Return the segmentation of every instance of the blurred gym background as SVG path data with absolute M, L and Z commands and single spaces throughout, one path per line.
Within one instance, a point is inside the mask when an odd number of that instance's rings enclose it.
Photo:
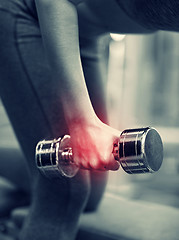
M 120 130 L 128 128 L 151 126 L 156 128 L 159 132 L 162 138 L 164 145 L 164 161 L 160 171 L 154 174 L 130 176 L 124 173 L 122 169 L 117 172 L 110 174 L 110 178 L 108 190 L 116 194 L 135 199 L 140 199 L 166 205 L 179 207 L 179 154 L 178 150 L 179 146 L 179 62 L 179 33 L 165 32 L 160 31 L 153 34 L 145 35 L 121 35 L 111 34 L 112 38 L 110 48 L 108 100 L 108 105 L 110 120 L 110 124 L 114 127 Z

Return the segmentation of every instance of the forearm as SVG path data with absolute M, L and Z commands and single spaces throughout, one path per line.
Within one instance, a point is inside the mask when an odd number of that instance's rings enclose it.
M 90 100 L 85 81 L 81 64 L 79 45 L 77 15 L 76 8 L 67 0 L 36 0 L 37 8 L 40 22 L 40 26 L 47 53 L 54 76 L 53 83 L 59 89 L 64 110 L 65 117 L 68 125 L 74 157 L 74 160 L 77 165 L 90 169 L 103 170 L 110 169 L 115 170 L 119 168 L 119 164 L 114 159 L 112 152 L 113 145 L 112 147 L 113 140 L 116 136 L 110 129 L 97 118 L 94 111 Z
M 46 51 L 50 62 L 53 74 L 53 84 L 57 84 L 56 85 L 61 93 L 61 98 L 64 109 L 66 119 L 69 124 L 76 120 L 76 119 L 87 120 L 94 114 L 89 97 L 84 78 L 81 64 L 79 46 L 78 28 L 77 15 L 75 7 L 70 3 L 66 0 L 36 0 L 36 3 L 40 22 L 40 26 Z

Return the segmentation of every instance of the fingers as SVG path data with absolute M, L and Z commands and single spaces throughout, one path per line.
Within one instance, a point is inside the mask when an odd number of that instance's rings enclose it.
M 112 153 L 111 152 L 110 156 L 107 157 L 103 159 L 102 164 L 105 169 L 106 170 L 110 170 L 115 171 L 119 169 L 120 165 L 118 161 L 116 161 Z
M 116 161 L 112 152 L 113 150 L 113 145 L 114 141 L 110 141 L 113 143 L 109 145 L 108 148 L 106 146 L 106 150 L 104 150 L 103 158 L 101 160 L 101 165 L 107 170 L 111 170 L 115 171 L 119 169 L 120 165 L 118 161 Z
M 73 145 L 72 145 L 74 157 L 74 161 L 79 167 L 83 169 L 94 170 L 98 170 L 102 171 L 111 170 L 115 171 L 119 169 L 119 162 L 115 160 L 112 151 L 113 153 L 113 144 L 117 141 L 119 133 L 118 132 L 114 134 L 114 130 L 107 126 L 101 123 L 94 126 L 87 126 L 85 129 L 83 126 L 83 134 L 78 133 L 76 137 L 76 132 L 72 132 L 73 136 L 72 141 Z
M 111 159 L 106 166 L 106 170 L 110 170 L 115 171 L 119 169 L 120 165 L 120 163 L 114 159 L 114 156 L 112 156 Z
M 120 163 L 114 159 L 114 157 L 112 153 L 111 152 L 110 156 L 102 157 L 101 159 L 97 158 L 95 154 L 91 154 L 90 158 L 86 159 L 81 156 L 79 157 L 77 161 L 75 161 L 78 166 L 82 169 L 90 170 L 94 170 L 105 171 L 110 170 L 115 171 L 119 169 L 120 165 Z

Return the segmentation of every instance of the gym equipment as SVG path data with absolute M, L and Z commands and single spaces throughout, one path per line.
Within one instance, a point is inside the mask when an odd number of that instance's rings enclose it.
M 111 149 L 112 154 L 113 153 L 115 160 L 119 162 L 125 172 L 129 174 L 152 173 L 158 171 L 162 163 L 163 159 L 163 146 L 161 138 L 159 134 L 156 129 L 149 127 L 144 127 L 146 128 L 127 129 L 122 132 L 117 140 L 113 144 L 113 149 Z M 36 165 L 40 172 L 46 176 L 50 178 L 59 177 L 60 175 L 68 177 L 72 177 L 75 176 L 79 169 L 79 165 L 78 167 L 73 160 L 73 153 L 72 148 L 70 142 L 70 135 L 65 135 L 56 139 L 48 140 L 43 140 L 39 142 L 36 147 Z

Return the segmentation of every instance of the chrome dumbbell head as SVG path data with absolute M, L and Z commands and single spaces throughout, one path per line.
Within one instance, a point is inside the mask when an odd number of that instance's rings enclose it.
M 114 144 L 113 152 L 114 158 L 119 161 L 124 171 L 130 174 L 146 173 L 158 171 L 162 163 L 163 159 L 163 147 L 162 142 L 160 136 L 157 131 L 153 128 L 148 127 L 146 128 L 132 129 L 128 129 L 122 132 L 120 136 Z M 36 164 L 38 169 L 45 175 L 50 178 L 59 177 L 60 175 L 68 177 L 73 177 L 78 172 L 79 168 L 73 161 L 73 155 L 69 135 L 65 135 L 64 137 L 56 139 L 50 140 L 45 140 L 41 141 L 37 144 L 36 151 Z
M 153 128 L 147 127 L 148 128 L 130 129 L 124 130 L 121 134 L 118 144 L 118 150 L 119 160 L 121 165 L 125 172 L 132 174 L 145 173 L 158 171 L 162 163 L 163 159 L 163 146 L 161 138 L 158 132 Z
M 65 135 L 64 137 L 56 139 L 50 140 L 44 140 L 39 142 L 36 147 L 36 165 L 40 172 L 44 174 L 45 176 L 49 178 L 53 178 L 61 176 L 71 177 L 75 176 L 79 168 L 78 166 L 74 164 L 72 156 L 72 149 L 70 143 L 70 137 L 69 135 Z

